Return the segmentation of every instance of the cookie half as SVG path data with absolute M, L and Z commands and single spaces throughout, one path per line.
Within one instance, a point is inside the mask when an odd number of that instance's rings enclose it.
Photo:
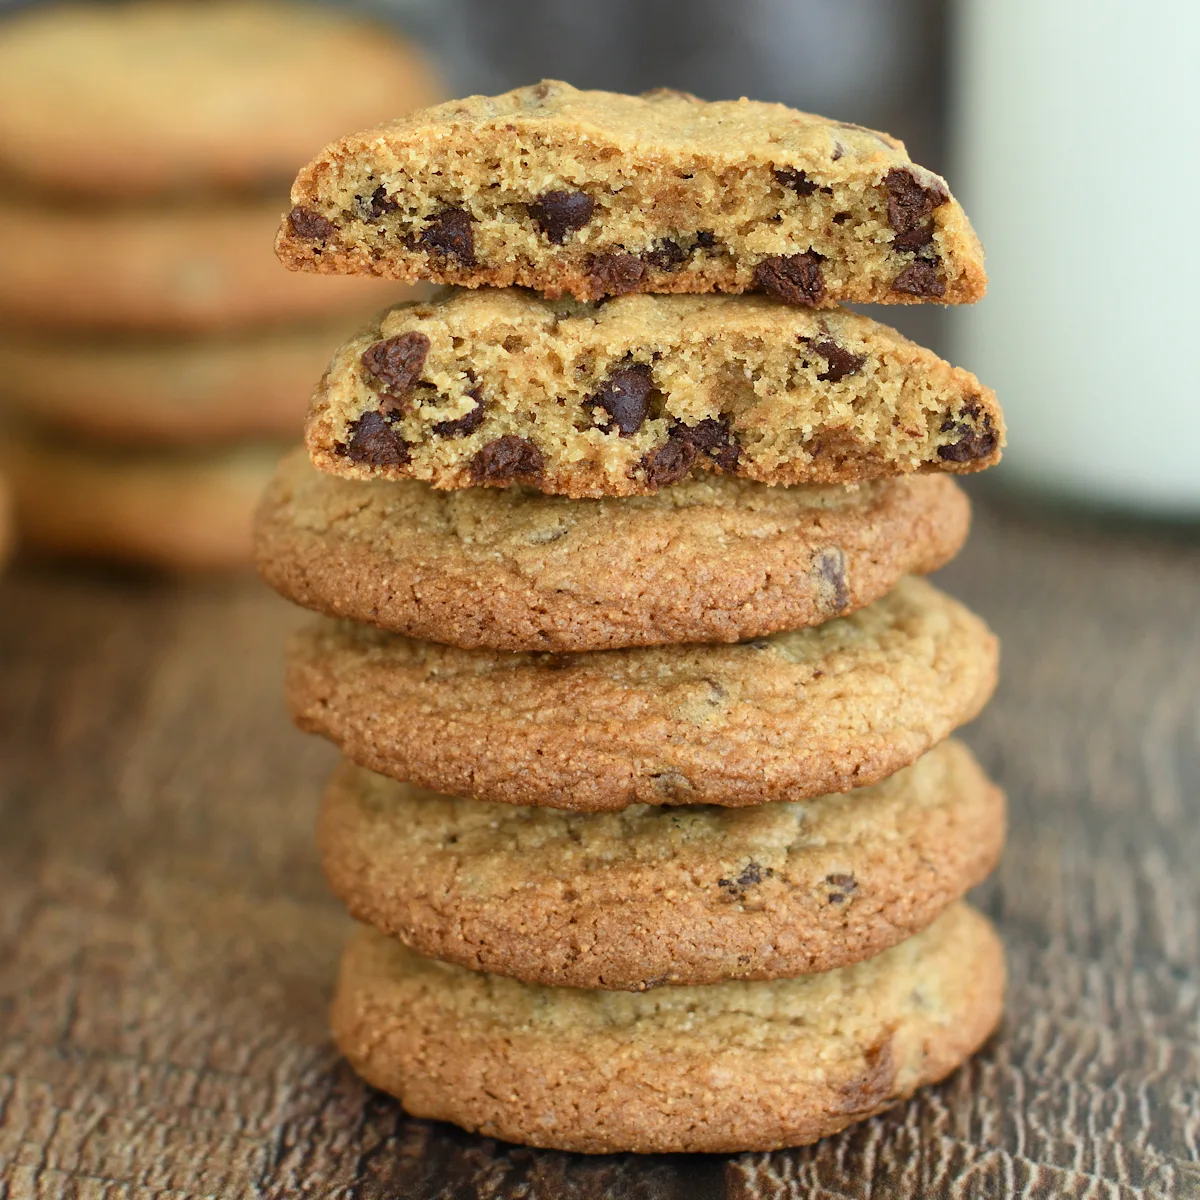
M 698 470 L 717 471 L 776 485 L 846 482 L 913 472 L 982 470 L 998 461 L 1005 433 L 996 397 L 975 378 L 875 321 L 843 310 L 815 314 L 751 296 L 630 296 L 596 304 L 544 300 L 521 290 L 451 290 L 434 300 L 395 307 L 340 348 L 315 395 L 306 430 L 310 455 L 319 468 L 354 478 L 418 478 L 443 488 L 520 483 L 573 497 L 651 493 Z
M 295 440 L 314 383 L 329 362 L 330 348 L 349 331 L 341 322 L 261 331 L 249 335 L 166 340 L 86 338 L 77 335 L 0 337 L 0 394 L 8 411 L 71 436 L 129 446 L 184 446 L 240 440 Z
M 979 241 L 943 179 L 911 162 L 902 143 L 884 134 L 772 104 L 748 101 L 708 103 L 666 88 L 637 96 L 578 90 L 562 82 L 546 81 L 493 97 L 473 95 L 334 142 L 299 173 L 277 242 L 280 258 L 293 269 L 432 280 L 465 285 L 528 286 L 552 295 L 566 292 L 584 300 L 636 292 L 766 291 L 786 303 L 824 308 L 843 301 L 964 303 L 980 299 L 987 284 Z
M 1003 799 L 962 744 L 950 739 L 880 784 L 845 794 L 737 809 L 698 805 L 671 809 L 637 804 L 616 813 L 573 813 L 444 797 L 343 762 L 326 789 L 318 835 L 326 877 L 353 916 L 399 939 L 420 955 L 544 985 L 639 990 L 664 984 L 706 984 L 728 979 L 775 979 L 828 970 L 870 958 L 925 927 L 993 869 L 1004 839 Z
M 197 453 L 136 453 L 90 448 L 5 432 L 0 442 L 0 462 L 12 485 L 16 521 L 23 546 L 39 554 L 116 560 L 139 565 L 182 571 L 239 568 L 251 563 L 251 514 L 282 450 L 276 446 L 248 446 Z
M 257 189 L 287 181 L 315 147 L 344 132 L 437 101 L 443 92 L 425 58 L 382 25 L 363 22 L 317 6 L 234 0 L 205 0 L 204 5 L 136 0 L 118 5 L 54 4 L 5 18 L 0 27 L 0 173 L 46 189 L 125 198 L 194 190 Z
M 809 1143 L 879 1112 L 952 1071 L 981 1045 L 1001 1019 L 1004 985 L 1003 949 L 986 918 L 960 903 L 916 936 L 856 966 L 794 979 L 664 988 L 642 993 L 540 987 L 423 958 L 374 930 L 358 929 L 345 951 L 332 1012 L 333 1036 L 351 1064 L 369 1083 L 398 1097 L 412 1116 L 448 1120 L 485 1136 L 584 1153 L 766 1150 Z
M 459 646 L 505 649 L 574 650 L 693 641 L 726 642 L 821 622 L 863 606 L 884 593 L 905 573 L 935 570 L 955 554 L 966 536 L 970 506 L 951 479 L 934 475 L 868 482 L 858 487 L 782 488 L 721 476 L 698 477 L 640 498 L 573 500 L 516 488 L 438 491 L 419 481 L 355 481 L 319 472 L 298 452 L 284 461 L 263 500 L 257 522 L 257 562 L 266 581 L 298 604 L 415 636 Z
M 571 654 L 513 653 L 467 650 L 387 634 L 352 622 L 321 621 L 298 632 L 290 644 L 287 689 L 292 716 L 303 729 L 330 737 L 354 762 L 443 793 L 506 803 L 594 811 L 621 809 L 630 804 L 714 804 L 733 807 L 805 798 L 869 785 L 910 764 L 980 710 L 995 687 L 997 642 L 980 618 L 924 581 L 909 578 L 867 609 L 821 625 L 733 644 L 688 644 Z
M 277 218 L 277 207 L 270 199 L 146 208 L 95 208 L 58 206 L 0 198 L 0 241 L 5 249 L 0 279 L 0 321 L 13 326 L 33 327 L 60 335 L 74 331 L 133 331 L 143 334 L 194 333 L 361 314 L 412 295 L 398 292 L 398 285 L 358 279 L 298 280 L 281 271 L 269 248 L 270 232 Z

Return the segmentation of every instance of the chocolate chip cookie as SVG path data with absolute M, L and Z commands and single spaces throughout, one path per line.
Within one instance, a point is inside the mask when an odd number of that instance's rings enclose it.
M 331 144 L 298 175 L 277 242 L 280 258 L 293 269 L 477 285 L 521 285 L 585 300 L 637 292 L 764 291 L 789 304 L 825 308 L 844 301 L 965 303 L 980 299 L 986 284 L 981 247 L 943 179 L 911 162 L 902 143 L 882 133 L 753 100 L 710 103 L 664 88 L 638 97 L 578 89 L 550 80 L 498 96 L 454 101 Z
M 282 448 L 263 444 L 194 452 L 137 452 L 84 446 L 49 436 L 37 437 L 5 430 L 0 442 L 0 467 L 8 474 L 12 486 L 17 523 L 23 545 L 37 554 L 119 560 L 133 564 L 182 571 L 242 568 L 251 564 L 251 523 L 254 506 Z
M 903 579 L 887 596 L 853 614 L 821 625 L 729 645 L 688 644 L 568 654 L 512 653 L 461 649 L 389 634 L 349 622 L 318 621 L 298 633 L 290 646 L 287 690 L 291 711 L 301 728 L 331 737 L 354 762 L 440 792 L 492 801 L 593 811 L 619 809 L 633 803 L 664 805 L 705 803 L 737 807 L 846 791 L 878 781 L 912 762 L 978 712 L 995 687 L 997 642 L 980 619 L 923 580 Z
M 951 558 L 965 538 L 970 510 L 953 480 L 939 475 L 872 481 L 853 487 L 775 487 L 715 474 L 692 478 L 647 497 L 571 500 L 521 488 L 438 491 L 419 481 L 351 481 L 316 471 L 299 451 L 284 461 L 263 499 L 257 522 L 257 557 L 264 579 L 288 598 L 312 609 L 453 645 L 514 650 L 578 650 L 689 641 L 729 641 L 815 624 L 858 608 L 881 595 L 907 572 L 927 573 Z
M 189 334 L 326 318 L 353 313 L 357 318 L 374 308 L 412 295 L 392 284 L 360 279 L 297 279 L 280 270 L 267 242 L 278 212 L 270 199 L 146 208 L 70 206 L 0 197 L 0 243 L 4 246 L 0 283 L 0 323 L 35 328 L 57 335 L 78 330 Z
M 207 0 L 201 5 L 135 0 L 119 4 L 71 3 L 40 6 L 0 21 L 0 174 L 38 188 L 113 198 L 149 197 L 196 190 L 261 189 L 285 183 L 314 148 L 345 131 L 436 102 L 444 92 L 424 56 L 385 28 L 318 6 L 235 0 Z
M 317 467 L 353 478 L 419 478 L 442 488 L 522 484 L 575 497 L 650 493 L 702 469 L 774 484 L 847 482 L 919 471 L 971 472 L 996 463 L 1003 443 L 1003 420 L 993 394 L 975 378 L 866 317 L 841 310 L 813 313 L 754 296 L 630 296 L 597 303 L 544 300 L 525 290 L 449 290 L 436 300 L 399 305 L 341 347 L 317 390 L 307 425 L 307 444 Z
M 978 1048 L 1000 1021 L 1004 987 L 1003 949 L 986 918 L 958 903 L 918 935 L 854 966 L 793 979 L 661 988 L 641 993 L 542 987 L 419 957 L 398 942 L 364 926 L 354 934 L 344 955 L 332 1013 L 334 1037 L 352 1065 L 369 1083 L 398 1097 L 411 1116 L 447 1120 L 489 1137 L 584 1153 L 766 1150 L 809 1143 L 889 1107 L 921 1086 L 943 1078 Z
M 73 436 L 130 446 L 186 446 L 235 440 L 294 439 L 315 380 L 328 363 L 331 345 L 350 331 L 344 323 L 321 324 L 181 340 L 90 338 L 79 335 L 0 336 L 0 377 L 5 407 L 12 413 Z
M 706 984 L 728 979 L 772 979 L 828 970 L 867 959 L 925 927 L 994 867 L 1004 836 L 1003 799 L 962 744 L 951 739 L 879 784 L 846 794 L 736 809 L 697 805 L 671 809 L 636 804 L 614 813 L 575 813 L 448 798 L 343 762 L 327 788 L 318 833 L 326 876 L 353 916 L 404 942 L 418 954 L 545 985 L 638 990 L 662 984 Z

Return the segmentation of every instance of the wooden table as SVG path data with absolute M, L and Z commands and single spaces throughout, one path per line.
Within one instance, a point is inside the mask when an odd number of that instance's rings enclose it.
M 1005 643 L 1005 678 L 994 704 L 966 735 L 1011 795 L 1011 841 L 1002 867 L 978 897 L 1007 938 L 1012 988 L 1003 1031 L 969 1067 L 904 1107 L 811 1149 L 729 1158 L 587 1158 L 515 1148 L 405 1117 L 392 1101 L 359 1085 L 329 1045 L 324 1015 L 346 920 L 323 887 L 309 836 L 319 789 L 335 758 L 330 747 L 290 730 L 281 705 L 281 642 L 293 614 L 253 582 L 163 583 L 87 572 L 17 573 L 0 586 L 0 1197 L 334 1197 L 463 1200 L 486 1197 L 716 1200 L 720 1197 L 1200 1196 L 1200 544 L 1189 534 L 1044 520 L 988 505 L 980 510 L 971 546 L 942 579 L 992 621 Z

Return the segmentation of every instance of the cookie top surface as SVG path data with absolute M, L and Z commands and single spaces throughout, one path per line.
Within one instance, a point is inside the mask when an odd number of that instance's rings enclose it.
M 385 28 L 318 7 L 242 0 L 207 0 L 202 4 L 138 0 L 120 4 L 53 4 L 0 21 L 0 173 L 34 186 L 104 197 L 141 197 L 197 189 L 255 189 L 286 180 L 317 146 L 345 130 L 436 101 L 442 90 L 424 56 Z
M 910 161 L 901 142 L 870 130 L 751 100 L 709 103 L 667 89 L 636 96 L 579 90 L 548 80 L 495 97 L 476 96 L 442 105 L 335 142 L 298 174 L 277 247 L 284 262 L 297 269 L 370 273 L 475 286 L 516 284 L 587 299 L 639 291 L 686 292 L 765 290 L 788 303 L 825 307 L 844 301 L 969 303 L 983 295 L 985 279 L 979 242 L 943 180 Z
M 334 1038 L 367 1082 L 398 1096 L 413 1116 L 447 1119 L 490 1136 L 577 1151 L 732 1151 L 804 1144 L 881 1110 L 924 1083 L 941 1078 L 979 1046 L 999 1021 L 1005 981 L 1001 948 L 987 920 L 961 903 L 954 906 L 925 931 L 860 964 L 796 979 L 661 988 L 641 993 L 539 987 L 423 958 L 372 930 L 360 929 L 345 952 L 333 1010 Z
M 686 641 L 726 641 L 812 624 L 871 602 L 907 572 L 932 571 L 956 552 L 965 537 L 969 510 L 964 496 L 950 479 L 934 475 L 868 482 L 858 487 L 773 487 L 726 476 L 694 477 L 649 496 L 575 501 L 519 488 L 437 491 L 418 481 L 351 481 L 316 471 L 300 452 L 284 461 L 259 510 L 257 542 L 260 569 L 269 583 L 299 604 L 416 636 L 463 646 L 567 650 Z
M 976 379 L 876 322 L 845 310 L 817 312 L 792 308 L 759 296 L 626 296 L 599 303 L 544 300 L 525 290 L 452 289 L 431 300 L 396 306 L 339 348 L 314 397 L 306 429 L 309 452 L 319 468 L 354 478 L 420 478 L 440 487 L 523 484 L 576 497 L 651 492 L 700 470 L 721 471 L 771 484 L 847 482 L 917 471 L 976 471 L 997 462 L 1005 433 L 995 396 Z
M 445 793 L 495 801 L 590 811 L 620 809 L 632 803 L 751 805 L 845 791 L 879 781 L 917 758 L 978 712 L 995 686 L 997 646 L 983 621 L 921 579 L 907 578 L 882 599 L 846 618 L 731 645 L 673 645 L 572 654 L 520 653 L 464 650 L 387 634 L 350 622 L 319 621 L 298 633 L 289 650 L 288 697 L 300 726 L 330 736 L 350 758 L 370 768 Z
M 672 809 L 636 804 L 616 813 L 583 814 L 446 797 L 343 763 L 326 790 L 318 837 L 327 878 L 352 915 L 401 940 L 422 955 L 546 985 L 635 989 L 662 984 L 702 984 L 730 978 L 780 978 L 840 967 L 872 956 L 924 927 L 992 868 L 1004 837 L 1003 800 L 962 744 L 949 740 L 880 784 L 844 795 L 736 809 L 697 805 Z

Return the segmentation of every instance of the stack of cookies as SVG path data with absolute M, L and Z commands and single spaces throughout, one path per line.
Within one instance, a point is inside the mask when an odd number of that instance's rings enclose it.
M 30 9 L 0 22 L 0 236 L 5 248 L 0 283 L 0 398 L 12 424 L 5 447 L 23 539 L 35 550 L 119 557 L 168 567 L 217 567 L 249 561 L 252 507 L 296 426 L 330 345 L 403 288 L 354 280 L 288 280 L 268 249 L 287 181 L 316 144 L 346 128 L 436 101 L 439 90 L 422 58 L 379 28 L 324 10 L 248 0 L 183 5 L 166 0 L 136 0 L 122 5 L 57 4 Z
M 297 723 L 334 741 L 346 756 L 326 792 L 318 837 L 330 884 L 362 924 L 344 955 L 333 1011 L 334 1035 L 356 1070 L 410 1111 L 514 1141 L 585 1152 L 729 1151 L 806 1143 L 879 1111 L 958 1066 L 993 1030 L 1002 1011 L 1003 955 L 990 925 L 960 898 L 993 867 L 1004 838 L 1003 798 L 952 731 L 979 711 L 995 686 L 997 645 L 980 619 L 918 577 L 951 559 L 967 535 L 968 503 L 952 477 L 996 462 L 1004 433 L 994 396 L 973 377 L 837 301 L 972 302 L 985 286 L 979 243 L 945 185 L 885 135 L 760 103 L 704 103 L 678 92 L 621 97 L 548 82 L 495 98 L 471 97 L 333 144 L 299 175 L 276 249 L 291 267 L 464 285 L 391 310 L 336 352 L 309 411 L 306 451 L 284 461 L 259 510 L 259 569 L 284 596 L 324 614 L 291 644 L 287 693 Z

